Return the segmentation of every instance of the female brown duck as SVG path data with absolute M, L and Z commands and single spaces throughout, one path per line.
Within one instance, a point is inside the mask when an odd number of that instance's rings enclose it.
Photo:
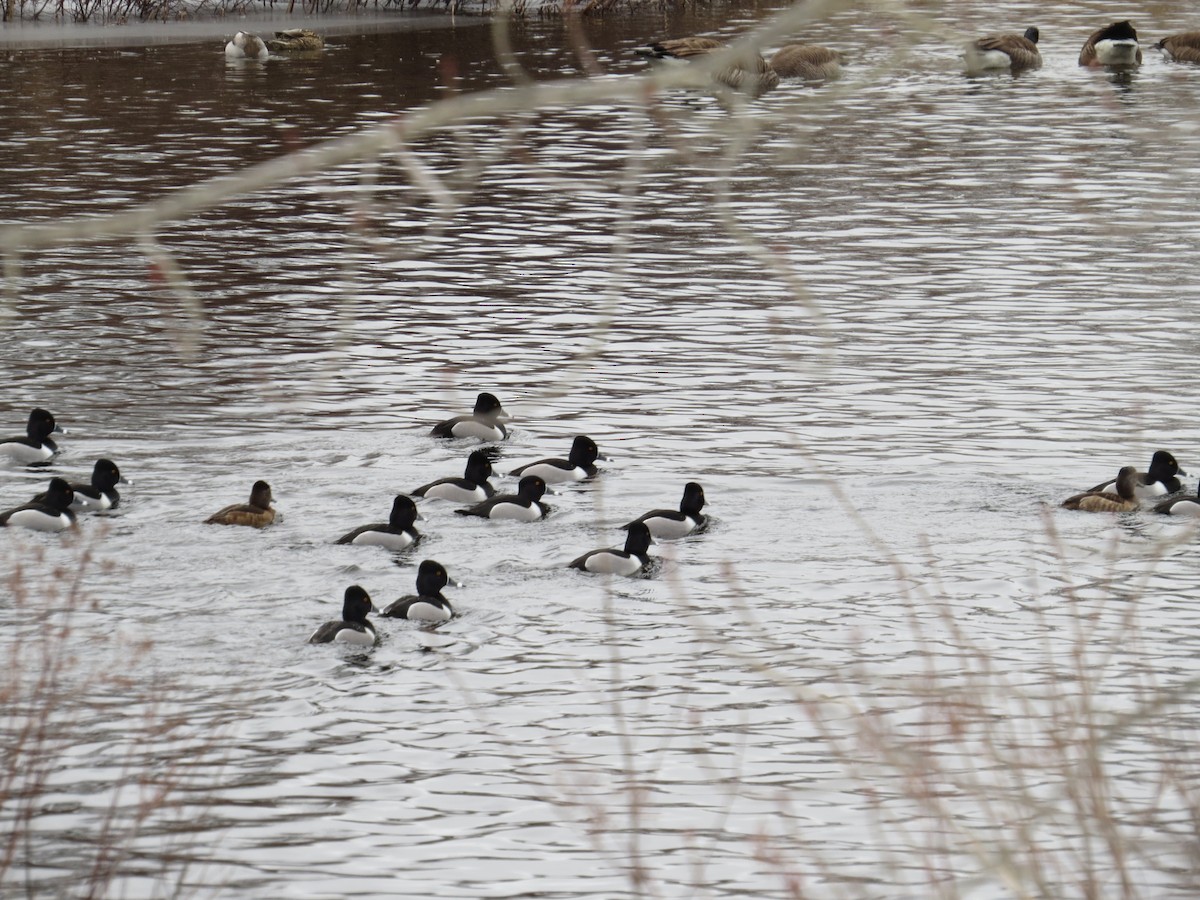
M 254 483 L 248 504 L 235 504 L 225 507 L 205 520 L 205 524 L 236 525 L 263 528 L 273 523 L 276 516 L 275 510 L 271 508 L 273 498 L 270 486 L 265 481 L 259 480 Z

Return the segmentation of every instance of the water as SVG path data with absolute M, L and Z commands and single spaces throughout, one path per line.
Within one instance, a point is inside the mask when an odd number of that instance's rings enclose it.
M 1038 750 L 1092 702 L 1102 723 L 1196 677 L 1193 531 L 1145 512 L 1114 518 L 1052 511 L 1056 502 L 1168 447 L 1190 473 L 1200 467 L 1193 409 L 1200 69 L 1148 61 L 1127 79 L 1077 68 L 1078 45 L 1113 14 L 1101 4 L 966 4 L 933 15 L 966 35 L 1039 24 L 1046 66 L 1018 77 L 964 78 L 950 38 L 925 37 L 897 62 L 905 28 L 869 9 L 843 10 L 805 35 L 850 52 L 847 80 L 824 88 L 785 85 L 749 110 L 757 134 L 729 165 L 730 113 L 703 94 L 670 93 L 650 112 L 626 101 L 468 124 L 417 144 L 422 160 L 457 192 L 446 215 L 394 157 L 306 177 L 161 227 L 156 237 L 185 271 L 203 314 L 195 316 L 129 241 L 43 250 L 22 259 L 5 325 L 0 419 L 16 432 L 33 404 L 51 408 L 69 431 L 53 471 L 81 478 L 105 454 L 134 479 L 117 514 L 84 520 L 81 540 L 2 533 L 4 572 L 27 560 L 21 583 L 63 607 L 80 545 L 95 549 L 70 638 L 83 706 L 64 705 L 70 747 L 35 807 L 34 838 L 5 877 L 17 889 L 71 891 L 115 781 L 150 771 L 184 804 L 150 820 L 120 862 L 119 893 L 165 895 L 164 852 L 187 891 L 305 896 L 626 896 L 792 896 L 795 876 L 813 896 L 1007 896 L 995 858 L 1033 844 L 1053 862 L 1040 893 L 1075 896 L 1091 870 L 1112 897 L 1122 881 L 1098 820 L 1120 823 L 1133 896 L 1195 896 L 1188 758 L 1197 723 L 1189 705 L 1169 705 L 1104 738 L 1109 809 L 1079 811 L 1069 800 L 1080 760 Z M 400 17 L 331 26 L 327 53 L 261 65 L 227 65 L 216 33 L 55 42 L 34 28 L 6 53 L 0 98 L 7 157 L 0 185 L 5 224 L 112 212 L 392 118 L 449 94 L 504 86 L 484 22 Z M 331 544 L 351 527 L 385 518 L 394 494 L 460 471 L 471 444 L 430 440 L 431 423 L 467 409 L 478 390 L 494 390 L 516 418 L 497 471 L 567 451 L 573 434 L 588 433 L 612 459 L 596 481 L 561 488 L 548 521 L 525 525 L 466 520 L 428 502 L 419 549 L 401 555 Z M 304 644 L 354 582 L 383 605 L 410 590 L 421 558 L 438 558 L 464 586 L 447 592 L 461 615 L 435 631 L 385 621 L 380 645 L 365 655 Z M 604 580 L 563 568 L 585 549 L 621 543 L 620 523 L 678 499 L 687 480 L 705 485 L 712 528 L 668 547 L 653 578 Z M 614 79 L 641 71 L 630 48 L 658 34 L 740 33 L 768 11 L 751 8 L 585 23 L 598 65 Z M 532 22 L 513 34 L 518 57 L 538 80 L 582 71 L 560 24 Z M 284 521 L 263 533 L 200 525 L 218 507 L 244 499 L 256 477 L 270 480 Z M 1186 4 L 1161 3 L 1134 18 L 1145 43 L 1190 26 Z M 0 476 L 0 509 L 22 502 L 47 476 L 10 467 Z M 35 628 L 22 605 L 3 605 L 14 654 Z M 180 744 L 142 736 L 175 710 Z

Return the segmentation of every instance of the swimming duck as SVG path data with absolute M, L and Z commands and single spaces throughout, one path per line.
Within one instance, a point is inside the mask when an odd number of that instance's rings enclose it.
M 795 43 L 783 46 L 770 58 L 769 65 L 779 78 L 793 78 L 808 81 L 828 81 L 840 77 L 843 59 L 840 53 L 822 46 L 810 44 Z
M 449 602 L 440 592 L 449 582 L 448 574 L 441 564 L 432 560 L 424 560 L 419 567 L 416 580 L 417 594 L 403 597 L 387 606 L 380 615 L 387 617 L 434 622 L 448 621 L 454 614 Z
M 432 436 L 446 438 L 461 438 L 472 437 L 487 441 L 500 441 L 507 437 L 508 432 L 502 422 L 510 418 L 496 397 L 492 393 L 484 392 L 478 395 L 472 414 L 453 418 L 436 424 L 430 432 Z
M 636 574 L 649 562 L 648 549 L 653 542 L 649 529 L 642 521 L 630 523 L 624 549 L 601 549 L 588 552 L 571 562 L 568 567 L 595 573 L 617 574 L 630 576 Z
M 1200 63 L 1200 31 L 1193 31 L 1174 35 L 1164 38 L 1153 45 L 1154 49 L 1161 51 L 1165 58 L 1174 61 L 1196 63 Z
M 1184 486 L 1177 476 L 1186 472 L 1182 472 L 1176 460 L 1169 451 L 1159 450 L 1154 453 L 1148 470 L 1144 473 L 1138 472 L 1134 487 L 1135 495 L 1140 499 L 1152 498 L 1183 490 Z M 1089 492 L 1100 492 L 1113 489 L 1116 480 L 1110 480 L 1092 488 Z
M 1184 495 L 1159 502 L 1154 508 L 1156 512 L 1164 514 L 1195 517 L 1200 518 L 1200 486 L 1198 486 L 1196 495 Z
M 70 508 L 76 511 L 87 511 L 94 512 L 107 510 L 116 507 L 120 501 L 120 495 L 116 488 L 118 483 L 129 484 L 128 480 L 123 477 L 115 463 L 107 459 L 99 459 L 94 465 L 90 483 L 70 483 L 75 498 Z M 43 493 L 35 497 L 35 501 L 44 501 L 47 495 Z
M 684 537 L 702 526 L 706 520 L 701 511 L 706 502 L 703 489 L 699 483 L 689 482 L 685 486 L 679 510 L 655 509 L 622 527 L 629 529 L 639 522 L 645 524 L 653 537 L 661 539 L 675 539 Z
M 411 492 L 412 496 L 448 500 L 465 503 L 482 501 L 494 495 L 495 490 L 488 480 L 493 473 L 493 469 L 487 454 L 483 451 L 477 450 L 471 453 L 467 461 L 463 478 L 443 478 L 422 486 Z
M 575 437 L 567 459 L 557 458 L 550 458 L 527 464 L 514 470 L 509 474 L 519 477 L 526 475 L 537 475 L 547 484 L 577 481 L 596 475 L 598 470 L 594 463 L 600 456 L 598 448 L 594 441 L 585 435 Z
M 1063 508 L 1076 510 L 1106 512 L 1122 512 L 1137 509 L 1140 504 L 1135 494 L 1135 484 L 1139 475 L 1135 466 L 1127 466 L 1120 469 L 1116 481 L 1116 492 L 1108 491 L 1089 491 L 1072 496 L 1060 504 Z
M 342 616 L 340 620 L 328 621 L 319 626 L 309 638 L 308 643 L 345 643 L 357 646 L 372 646 L 376 643 L 377 635 L 372 623 L 367 620 L 367 616 L 373 609 L 371 598 L 361 586 L 353 585 L 345 589 Z
M 248 504 L 235 504 L 225 507 L 205 520 L 204 524 L 236 525 L 263 528 L 273 523 L 276 516 L 275 510 L 271 508 L 273 498 L 270 486 L 265 481 L 259 480 L 254 483 Z
M 739 59 L 713 75 L 714 80 L 736 90 L 744 90 L 754 96 L 760 96 L 778 85 L 780 78 L 760 54 L 754 53 L 748 64 Z M 700 59 L 727 46 L 717 39 L 701 37 L 687 37 L 653 42 L 633 49 L 636 54 L 652 59 L 668 62 L 685 62 Z
M 25 505 L 0 513 L 0 526 L 17 526 L 39 531 L 56 532 L 71 528 L 76 522 L 75 513 L 70 509 L 73 499 L 73 492 L 69 484 L 64 479 L 56 477 L 51 480 L 42 500 L 36 498 Z
M 261 61 L 266 60 L 270 54 L 263 40 L 253 33 L 239 32 L 225 46 L 225 54 L 228 59 L 251 59 Z
M 1142 61 L 1142 54 L 1138 41 L 1136 31 L 1128 20 L 1110 24 L 1094 32 L 1083 45 L 1078 61 L 1080 66 L 1133 66 L 1140 65 Z
M 53 433 L 63 433 L 50 412 L 41 408 L 34 408 L 30 413 L 27 423 L 26 435 L 7 438 L 0 441 L 0 453 L 4 453 L 18 463 L 25 465 L 48 461 L 58 452 L 58 445 L 49 437 Z
M 995 69 L 1010 69 L 1014 71 L 1040 67 L 1042 60 L 1037 44 L 1039 39 L 1039 28 L 1029 26 L 1022 35 L 1012 34 L 999 34 L 982 37 L 968 45 L 964 54 L 969 72 L 976 72 Z
M 322 36 L 311 30 L 300 28 L 275 31 L 275 37 L 267 41 L 267 46 L 271 51 L 280 52 L 305 52 L 323 49 L 325 42 Z
M 351 544 L 383 547 L 389 550 L 396 551 L 402 550 L 416 543 L 420 537 L 414 526 L 418 513 L 414 502 L 407 496 L 400 494 L 395 497 L 388 522 L 364 525 L 344 535 L 335 542 L 339 544 Z
M 545 480 L 537 476 L 526 476 L 519 481 L 517 494 L 500 494 L 466 509 L 454 510 L 459 515 L 479 516 L 486 518 L 511 520 L 529 522 L 538 520 L 544 517 L 550 509 L 540 501 L 546 490 Z

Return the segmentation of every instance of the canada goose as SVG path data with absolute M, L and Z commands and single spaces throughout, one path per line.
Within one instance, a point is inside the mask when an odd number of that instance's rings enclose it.
M 1160 50 L 1167 59 L 1183 62 L 1200 63 L 1200 31 L 1192 31 L 1166 37 L 1153 45 L 1154 49 Z
M 1083 46 L 1079 58 L 1079 66 L 1130 66 L 1141 65 L 1142 55 L 1135 30 L 1129 20 L 1113 23 L 1098 30 L 1090 36 Z
M 243 32 L 239 32 L 225 45 L 225 54 L 228 58 L 235 59 L 245 58 L 262 61 L 268 58 L 269 52 L 262 40 L 255 34 Z
M 323 49 L 325 42 L 322 36 L 308 29 L 298 28 L 275 32 L 275 37 L 267 41 L 267 46 L 271 51 L 280 52 L 297 52 L 314 51 Z
M 1127 466 L 1120 469 L 1116 481 L 1116 493 L 1109 491 L 1090 491 L 1075 495 L 1062 502 L 1061 507 L 1068 509 L 1103 512 L 1119 512 L 1128 511 L 1138 508 L 1139 502 L 1135 495 L 1135 484 L 1139 475 L 1135 466 Z
M 975 72 L 987 70 L 1006 69 L 1016 70 L 1041 67 L 1042 61 L 1037 45 L 1039 38 L 1039 31 L 1037 27 L 1028 27 L 1023 35 L 1011 34 L 999 34 L 982 37 L 967 46 L 964 56 L 966 60 L 968 71 Z
M 778 86 L 779 77 L 760 54 L 755 54 L 752 64 L 754 71 L 747 71 L 746 64 L 740 60 L 713 75 L 715 80 L 736 90 L 745 90 L 756 97 Z M 634 48 L 634 53 L 653 59 L 668 61 L 687 61 L 702 57 L 726 47 L 724 43 L 716 39 L 700 37 L 689 37 L 654 42 L 650 44 Z
M 822 46 L 809 44 L 789 44 L 781 48 L 771 57 L 769 65 L 780 78 L 794 78 L 809 81 L 821 81 L 834 80 L 841 75 L 842 57 L 840 53 Z

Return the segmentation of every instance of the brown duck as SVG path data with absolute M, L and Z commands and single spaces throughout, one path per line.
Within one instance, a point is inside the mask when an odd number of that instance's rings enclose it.
M 1135 491 L 1139 473 L 1135 466 L 1126 466 L 1120 469 L 1116 481 L 1116 491 L 1090 491 L 1072 496 L 1061 504 L 1062 508 L 1087 511 L 1104 512 L 1122 512 L 1137 509 L 1139 504 Z
M 227 506 L 205 520 L 205 524 L 236 525 L 262 528 L 274 523 L 276 512 L 271 507 L 273 500 L 271 489 L 267 482 L 260 480 L 254 483 L 248 503 Z

